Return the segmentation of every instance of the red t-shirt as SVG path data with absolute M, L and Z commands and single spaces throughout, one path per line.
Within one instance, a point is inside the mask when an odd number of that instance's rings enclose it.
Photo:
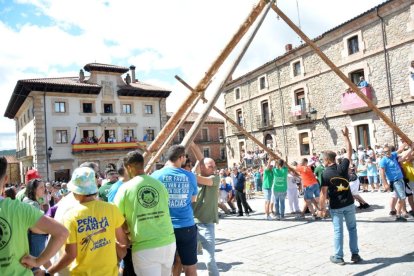
M 297 172 L 299 172 L 302 182 L 303 187 L 307 187 L 318 183 L 318 182 L 312 170 L 309 166 L 297 166 L 296 169 Z

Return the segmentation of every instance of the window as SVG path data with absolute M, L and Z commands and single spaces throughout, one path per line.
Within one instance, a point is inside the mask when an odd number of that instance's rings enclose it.
M 153 105 L 147 105 L 147 103 L 144 107 L 144 113 L 147 114 L 153 114 Z
M 105 129 L 104 133 L 105 137 L 105 142 L 110 143 L 112 143 L 117 142 L 115 130 L 113 129 Z
M 153 141 L 155 136 L 155 132 L 154 129 L 147 129 L 146 131 L 147 137 L 147 141 Z
M 236 120 L 237 124 L 240 124 L 238 125 L 243 126 L 243 123 L 242 110 L 240 109 L 236 111 Z
M 270 125 L 270 121 L 269 106 L 268 101 L 264 101 L 261 103 L 261 107 L 262 117 L 261 124 L 264 128 L 265 127 Z
M 357 70 L 353 72 L 350 73 L 350 78 L 354 84 L 358 85 L 359 81 L 360 81 L 360 77 L 364 77 L 365 78 L 364 74 L 364 70 L 362 68 L 361 70 Z
M 179 142 L 182 142 L 185 136 L 185 129 L 180 129 L 179 132 Z
M 240 98 L 240 88 L 236 88 L 235 91 L 235 96 L 236 100 L 239 100 Z
M 131 114 L 132 112 L 132 108 L 131 104 L 123 104 L 122 107 L 122 112 L 125 114 Z
M 225 135 L 224 134 L 224 129 L 219 129 L 219 138 L 220 138 L 224 139 Z
M 301 112 L 304 112 L 306 108 L 306 103 L 304 90 L 303 89 L 299 89 L 295 91 L 295 105 L 297 106 L 301 106 Z
M 307 132 L 305 133 L 300 133 L 299 135 L 300 151 L 300 155 L 309 155 L 310 153 L 310 151 L 309 136 Z
M 358 36 L 357 35 L 352 37 L 347 40 L 348 48 L 348 54 L 351 55 L 356 53 L 359 52 Z
M 134 140 L 134 130 L 132 129 L 124 129 L 123 132 L 123 142 L 130 142 Z
M 64 144 L 68 143 L 67 130 L 56 130 L 56 143 L 59 144 Z
M 266 88 L 266 78 L 267 77 L 263 76 L 259 78 L 259 89 L 262 90 Z
M 208 140 L 209 142 L 208 130 L 207 128 L 203 128 L 202 131 L 202 140 L 207 142 Z
M 358 145 L 362 145 L 365 149 L 370 144 L 369 125 L 367 124 L 362 124 L 364 125 L 359 125 L 356 127 L 357 131 L 357 143 Z
M 82 105 L 82 109 L 83 113 L 93 113 L 93 104 L 91 103 L 83 103 Z
M 55 102 L 55 113 L 65 113 L 65 102 Z
M 210 149 L 208 148 L 203 148 L 203 153 L 204 157 L 208 158 L 209 156 L 210 158 Z
M 225 160 L 226 158 L 226 149 L 225 147 L 221 147 L 220 150 L 220 158 L 221 160 Z
M 104 113 L 113 113 L 113 105 L 111 104 L 106 104 L 102 105 L 104 106 Z
M 83 138 L 92 138 L 96 135 L 95 134 L 94 130 L 84 130 L 82 131 L 83 135 Z
M 301 75 L 301 66 L 300 61 L 296 61 L 298 62 L 293 63 L 293 74 L 295 77 Z

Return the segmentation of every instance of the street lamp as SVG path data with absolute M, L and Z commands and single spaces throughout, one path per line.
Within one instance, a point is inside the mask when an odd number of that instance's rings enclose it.
M 47 150 L 47 154 L 49 159 L 50 159 L 53 151 L 53 149 L 50 145 L 49 148 Z

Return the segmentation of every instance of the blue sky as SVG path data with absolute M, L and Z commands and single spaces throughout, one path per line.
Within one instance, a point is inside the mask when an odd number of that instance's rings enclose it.
M 108 63 L 127 67 L 132 64 L 137 67 L 137 78 L 142 81 L 170 89 L 174 92 L 167 101 L 167 110 L 173 112 L 178 102 L 182 102 L 189 92 L 173 78 L 177 74 L 194 87 L 248 14 L 257 0 L 168 0 L 153 1 L 143 0 L 87 0 L 0 0 L 0 63 L 0 90 L 5 99 L 0 102 L 0 115 L 4 114 L 9 99 L 18 80 L 22 79 L 44 77 L 76 76 L 84 65 L 91 62 Z M 297 0 L 302 30 L 312 38 L 335 26 L 340 24 L 383 2 L 379 0 L 352 0 L 342 1 L 320 0 Z M 276 57 L 284 52 L 284 45 L 290 43 L 298 46 L 300 38 L 279 18 L 271 10 L 234 76 L 245 73 Z M 14 121 L 0 116 L 0 150 L 15 148 L 14 136 L 6 133 L 14 133 Z M 298 12 L 295 0 L 278 0 L 279 7 L 297 24 Z M 234 53 L 220 71 L 207 92 L 207 97 L 222 80 L 223 73 L 234 58 Z M 219 101 L 218 107 L 223 109 L 223 100 Z

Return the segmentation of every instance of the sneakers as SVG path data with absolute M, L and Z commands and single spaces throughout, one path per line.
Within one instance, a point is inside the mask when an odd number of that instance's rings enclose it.
M 272 218 L 269 214 L 266 219 L 268 220 L 272 220 Z
M 363 204 L 361 206 L 362 209 L 367 209 L 371 206 L 367 203 Z
M 414 210 L 412 210 L 408 212 L 410 215 L 414 217 Z
M 401 216 L 397 216 L 395 220 L 397 222 L 407 222 L 407 219 Z
M 313 220 L 317 221 L 322 219 L 322 218 L 316 215 L 313 215 Z
M 396 211 L 395 210 L 391 210 L 393 211 L 390 211 L 389 215 L 391 216 L 395 216 L 396 215 Z
M 330 256 L 330 261 L 335 264 L 341 265 L 345 265 L 345 262 L 343 258 L 337 258 L 334 256 Z
M 360 254 L 352 254 L 351 261 L 351 262 L 355 264 L 356 263 L 358 263 L 362 261 L 362 258 L 358 255 Z

